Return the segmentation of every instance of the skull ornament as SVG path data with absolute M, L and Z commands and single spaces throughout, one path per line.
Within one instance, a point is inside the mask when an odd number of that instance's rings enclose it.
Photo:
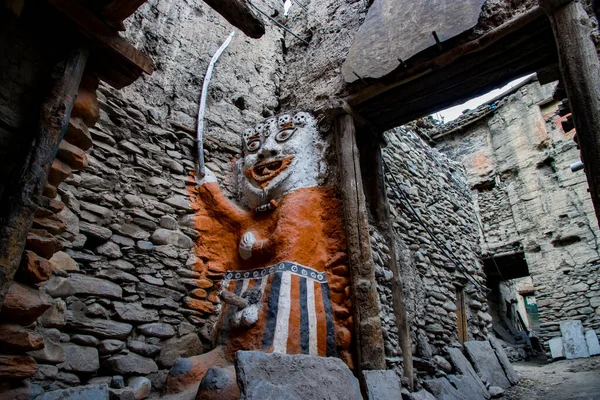
M 278 200 L 291 191 L 304 187 L 318 186 L 320 166 L 323 156 L 323 141 L 319 134 L 315 118 L 309 113 L 301 111 L 293 114 L 284 114 L 270 118 L 252 128 L 246 129 L 242 135 L 243 143 L 243 157 L 240 161 L 242 199 L 246 206 L 253 208 L 269 202 L 271 200 Z

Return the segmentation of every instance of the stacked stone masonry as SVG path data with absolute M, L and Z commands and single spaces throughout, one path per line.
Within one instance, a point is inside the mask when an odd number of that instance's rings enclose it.
M 20 366 L 22 377 L 32 376 L 33 390 L 49 391 L 87 384 L 110 384 L 111 391 L 139 389 L 161 391 L 167 372 L 177 358 L 200 354 L 212 348 L 211 328 L 219 308 L 213 281 L 196 272 L 198 262 L 192 251 L 198 237 L 187 188 L 196 165 L 195 144 L 196 117 L 203 77 L 211 57 L 233 28 L 203 2 L 149 1 L 127 22 L 130 42 L 154 59 L 156 70 L 120 92 L 110 88 L 89 77 L 84 79 L 66 138 L 61 144 L 44 193 L 46 207 L 38 209 L 18 280 L 10 291 L 1 316 L 14 316 L 14 322 L 29 326 L 41 314 L 34 331 L 27 331 L 16 325 L 2 325 L 2 336 L 20 340 L 14 345 L 30 354 L 3 360 Z M 205 155 L 208 167 L 216 174 L 230 197 L 236 196 L 228 177 L 238 152 L 242 127 L 275 113 L 279 106 L 276 95 L 282 73 L 281 34 L 272 28 L 262 40 L 251 40 L 238 33 L 215 69 L 210 86 L 205 125 Z M 258 2 L 262 8 L 273 11 L 271 2 Z M 42 287 L 40 293 L 23 283 Z M 142 375 L 151 381 L 140 381 Z
M 539 314 L 540 323 L 536 333 L 545 341 L 560 334 L 559 322 L 563 320 L 580 319 L 586 329 L 594 329 L 600 333 L 600 320 L 598 308 L 600 304 L 598 228 L 583 171 L 573 173 L 568 166 L 580 160 L 579 150 L 572 139 L 574 131 L 564 133 L 560 123 L 566 118 L 557 114 L 558 102 L 551 99 L 556 84 L 541 85 L 534 81 L 496 102 L 494 112 L 455 134 L 443 136 L 436 141 L 437 148 L 465 167 L 470 187 L 475 189 L 478 208 L 483 224 L 482 246 L 484 255 L 490 257 L 509 251 L 523 251 L 533 283 Z M 487 104 L 462 118 L 469 118 L 488 109 Z
M 414 123 L 386 133 L 386 145 L 383 155 L 393 174 L 423 222 L 445 248 L 441 248 L 407 208 L 406 202 L 395 195 L 393 181 L 387 183 L 387 195 L 391 208 L 399 268 L 403 283 L 417 376 L 433 375 L 448 365 L 446 348 L 460 346 L 457 323 L 457 290 L 465 294 L 465 308 L 468 330 L 468 340 L 484 340 L 491 326 L 483 286 L 485 282 L 479 257 L 478 224 L 475 218 L 474 204 L 462 168 L 432 148 L 414 132 L 420 128 Z M 381 234 L 372 225 L 371 239 L 376 275 L 387 362 L 389 368 L 401 368 L 401 354 L 398 343 L 398 332 L 392 306 L 392 272 L 388 266 L 390 251 Z M 465 277 L 457 265 L 448 258 L 449 250 L 476 285 Z

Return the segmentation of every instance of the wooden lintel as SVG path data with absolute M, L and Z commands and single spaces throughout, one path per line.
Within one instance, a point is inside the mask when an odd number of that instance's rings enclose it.
M 550 14 L 554 12 L 556 10 L 560 8 L 565 6 L 570 3 L 574 1 L 572 0 L 538 0 L 538 3 L 543 10 L 547 13 Z
M 476 39 L 449 50 L 431 60 L 425 62 L 399 72 L 393 73 L 376 81 L 368 87 L 346 98 L 346 100 L 351 106 L 355 107 L 372 99 L 388 91 L 424 76 L 434 71 L 449 65 L 458 59 L 467 55 L 484 50 L 499 40 L 512 33 L 529 24 L 543 15 L 543 10 L 539 7 L 535 7 Z
M 261 19 L 250 9 L 250 5 L 245 0 L 202 0 L 208 5 L 221 15 L 230 23 L 241 30 L 245 34 L 250 37 L 256 39 L 262 37 L 265 33 L 265 26 Z
M 105 5 L 102 10 L 102 14 L 110 21 L 117 22 L 123 21 L 134 13 L 140 6 L 144 4 L 148 0 L 113 0 L 113 1 Z
M 48 0 L 50 4 L 72 21 L 80 32 L 92 41 L 97 47 L 91 57 L 96 60 L 96 63 L 110 60 L 110 65 L 105 68 L 100 68 L 101 78 L 118 89 L 132 83 L 142 72 L 151 75 L 154 69 L 153 61 L 134 47 L 116 31 L 101 20 L 77 0 Z M 118 74 L 119 69 L 125 70 L 121 77 L 117 78 L 109 76 L 105 80 L 102 74 L 104 70 L 108 74 Z

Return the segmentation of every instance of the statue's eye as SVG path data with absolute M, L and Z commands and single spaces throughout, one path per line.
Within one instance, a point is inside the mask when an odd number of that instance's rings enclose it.
M 254 152 L 258 150 L 259 150 L 262 145 L 261 139 L 260 141 L 258 138 L 247 143 L 246 147 L 249 152 Z
M 275 140 L 280 143 L 283 142 L 287 141 L 290 137 L 292 137 L 296 130 L 294 129 L 287 129 L 282 131 L 281 131 L 275 136 Z

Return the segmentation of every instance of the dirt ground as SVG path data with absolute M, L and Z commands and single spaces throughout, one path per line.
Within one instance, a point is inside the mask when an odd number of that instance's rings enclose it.
M 587 359 L 564 360 L 547 364 L 541 361 L 515 363 L 513 365 L 520 378 L 518 385 L 506 391 L 503 399 L 512 400 L 540 400 L 589 399 L 600 400 L 600 356 Z

